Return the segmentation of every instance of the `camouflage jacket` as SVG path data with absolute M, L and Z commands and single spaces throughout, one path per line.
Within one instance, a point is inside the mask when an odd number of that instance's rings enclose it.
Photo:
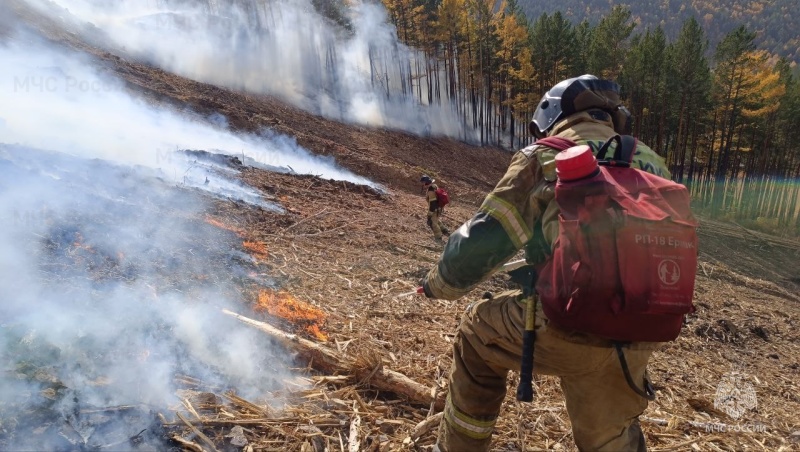
M 450 300 L 459 298 L 497 271 L 521 249 L 525 248 L 527 261 L 533 264 L 543 263 L 558 233 L 558 207 L 553 197 L 556 178 L 554 158 L 558 151 L 545 146 L 533 145 L 516 152 L 505 174 L 490 194 L 486 197 L 477 213 L 450 236 L 444 251 L 437 264 L 422 281 L 427 297 Z M 606 140 L 615 134 L 610 118 L 606 121 L 596 119 L 586 112 L 579 112 L 557 123 L 551 134 L 589 145 L 595 153 Z M 665 178 L 671 177 L 662 158 L 646 145 L 639 143 L 633 158 L 634 166 Z

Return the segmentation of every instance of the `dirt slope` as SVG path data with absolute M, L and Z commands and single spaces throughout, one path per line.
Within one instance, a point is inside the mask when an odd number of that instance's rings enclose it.
M 36 16 L 12 1 L 14 12 L 51 40 L 96 56 L 105 68 L 126 80 L 134 93 L 156 103 L 190 108 L 202 114 L 222 112 L 235 130 L 255 131 L 265 127 L 296 137 L 300 144 L 314 153 L 333 156 L 339 164 L 386 186 L 389 194 L 380 194 L 362 187 L 304 176 L 281 175 L 253 169 L 246 170 L 242 179 L 290 207 L 288 213 L 277 215 L 233 203 L 219 203 L 213 215 L 239 231 L 242 239 L 265 245 L 260 257 L 262 270 L 282 279 L 283 289 L 327 312 L 327 344 L 345 355 L 377 354 L 384 365 L 427 385 L 443 387 L 449 367 L 453 334 L 462 311 L 475 296 L 452 302 L 431 301 L 418 297 L 396 297 L 413 289 L 441 252 L 424 224 L 424 203 L 419 197 L 417 179 L 425 172 L 445 181 L 454 200 L 446 221 L 453 228 L 471 216 L 482 197 L 502 175 L 511 155 L 501 149 L 477 148 L 446 139 L 425 139 L 398 132 L 357 127 L 331 121 L 298 110 L 269 97 L 240 93 L 182 78 L 88 45 L 56 24 Z M 798 276 L 800 245 L 789 242 L 778 244 L 735 227 L 706 223 L 701 230 L 701 263 L 696 287 L 698 311 L 690 317 L 681 338 L 656 354 L 650 372 L 661 393 L 645 414 L 644 427 L 652 450 L 798 450 L 800 335 L 798 331 Z M 556 379 L 537 377 L 538 397 L 534 404 L 517 404 L 510 395 L 504 408 L 494 444 L 494 450 L 574 450 L 569 423 Z M 360 438 L 375 451 L 414 448 L 402 442 L 412 428 L 429 414 L 429 408 L 394 400 L 392 394 L 378 394 L 363 385 L 341 387 L 332 381 L 319 386 L 320 393 L 333 394 L 347 406 L 362 403 L 383 408 L 361 413 Z M 757 394 L 758 406 L 735 420 L 712 406 L 722 376 L 737 368 Z M 305 442 L 296 435 L 297 423 L 280 435 L 271 427 L 252 426 L 248 434 L 252 445 L 277 450 L 301 450 Z M 340 438 L 348 438 L 350 423 L 322 428 L 332 450 L 340 450 Z M 473 293 L 508 289 L 506 278 L 499 274 Z M 744 431 L 707 432 L 703 423 L 720 422 Z M 206 434 L 225 442 L 222 430 L 207 429 Z M 422 449 L 432 441 L 429 434 L 419 441 Z M 339 410 L 346 420 L 353 412 Z M 766 431 L 746 431 L 751 425 Z M 511 388 L 515 388 L 514 375 L 509 376 Z

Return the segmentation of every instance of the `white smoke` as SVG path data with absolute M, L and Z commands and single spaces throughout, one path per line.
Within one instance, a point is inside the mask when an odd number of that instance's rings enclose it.
M 202 149 L 238 156 L 244 155 L 257 162 L 277 168 L 291 167 L 295 172 L 371 185 L 371 181 L 336 166 L 331 159 L 314 156 L 297 144 L 293 138 L 264 130 L 261 136 L 232 133 L 223 127 L 228 123 L 219 113 L 210 118 L 202 118 L 187 112 L 183 115 L 163 108 L 157 108 L 129 95 L 122 82 L 108 74 L 100 74 L 86 58 L 63 50 L 57 51 L 39 45 L 14 43 L 0 48 L 0 62 L 4 68 L 0 76 L 0 104 L 5 106 L 0 112 L 0 143 L 16 143 L 43 149 L 55 149 L 76 154 L 163 169 L 178 177 L 186 168 L 185 162 L 174 162 L 176 149 Z
M 96 426 L 78 414 L 86 410 L 131 406 L 168 415 L 176 401 L 175 376 L 182 373 L 214 386 L 232 389 L 263 404 L 290 374 L 288 356 L 271 347 L 267 339 L 222 315 L 221 308 L 242 310 L 227 254 L 236 241 L 223 239 L 214 227 L 201 222 L 205 200 L 128 167 L 14 146 L 0 145 L 0 342 L 0 420 L 5 428 L 0 436 L 0 450 L 63 450 L 65 432 L 78 432 L 73 444 L 93 447 L 133 435 L 149 425 L 147 419 L 132 422 L 101 421 Z M 117 427 L 103 433 L 96 430 L 113 422 Z
M 111 3 L 88 0 L 52 0 L 76 18 L 89 23 L 106 33 L 116 51 L 153 63 L 164 69 L 193 79 L 247 91 L 274 95 L 312 112 L 334 119 L 366 125 L 403 130 L 422 135 L 435 134 L 466 140 L 476 140 L 476 133 L 468 128 L 455 111 L 455 102 L 448 98 L 447 89 L 441 89 L 442 102 L 429 102 L 429 87 L 438 83 L 428 79 L 426 65 L 434 66 L 423 53 L 400 43 L 383 7 L 379 2 L 355 2 L 347 9 L 353 32 L 347 32 L 316 13 L 308 0 L 196 0 L 189 2 L 146 0 L 119 0 Z M 441 68 L 439 74 L 443 84 L 446 79 Z M 49 0 L 26 0 L 37 4 Z
M 111 440 L 77 418 L 80 407 L 141 406 L 166 413 L 175 399 L 174 375 L 178 372 L 261 401 L 289 375 L 289 357 L 273 349 L 265 338 L 221 314 L 221 308 L 241 310 L 240 294 L 234 283 L 242 269 L 231 256 L 231 247 L 240 243 L 201 221 L 208 202 L 194 191 L 176 186 L 203 187 L 201 177 L 217 177 L 204 189 L 255 202 L 260 194 L 224 175 L 226 168 L 200 167 L 173 150 L 194 149 L 246 156 L 266 165 L 362 183 L 371 183 L 307 152 L 291 138 L 266 132 L 262 135 L 237 135 L 225 129 L 225 117 L 202 118 L 191 112 L 173 112 L 130 97 L 123 83 L 93 66 L 92 60 L 61 49 L 49 48 L 30 36 L 18 36 L 0 44 L 0 204 L 0 423 L 8 433 L 11 418 L 19 432 L 39 431 L 36 435 L 0 433 L 0 449 L 64 449 L 64 431 L 53 418 L 43 425 L 24 425 L 26 417 L 46 406 L 64 412 L 64 421 L 79 435 L 74 447 L 109 444 Z M 131 436 L 137 425 L 120 425 Z

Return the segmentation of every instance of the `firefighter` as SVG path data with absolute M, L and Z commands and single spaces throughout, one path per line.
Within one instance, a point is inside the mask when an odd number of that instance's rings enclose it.
M 454 300 L 464 295 L 499 269 L 521 249 L 525 248 L 526 260 L 532 264 L 544 263 L 558 232 L 558 209 L 554 196 L 556 150 L 535 144 L 516 152 L 506 173 L 483 202 L 477 213 L 450 237 L 438 262 L 422 281 L 424 293 L 428 298 Z M 632 343 L 623 349 L 633 384 L 628 383 L 611 341 L 574 331 L 563 331 L 549 324 L 537 302 L 535 321 L 534 373 L 559 376 L 576 445 L 580 451 L 646 451 L 638 417 L 648 405 L 646 367 L 652 353 L 660 343 Z M 508 370 L 520 370 L 523 331 L 525 327 L 525 297 L 521 291 L 514 290 L 470 304 L 463 316 L 456 336 L 445 411 L 434 450 L 448 452 L 487 451 L 505 393 Z M 596 149 L 613 135 L 629 133 L 630 115 L 621 104 L 618 84 L 590 75 L 586 75 L 559 82 L 543 96 L 529 125 L 531 134 L 537 138 L 556 136 L 568 138 Z M 670 177 L 662 158 L 644 144 L 638 144 L 634 159 L 637 167 L 666 178 Z
M 439 206 L 439 200 L 437 196 L 437 191 L 439 187 L 435 184 L 435 180 L 427 175 L 423 175 L 420 180 L 421 186 L 428 205 L 427 218 L 427 223 L 434 235 L 434 239 L 438 242 L 443 242 L 443 235 L 449 235 L 449 231 L 440 220 L 443 213 L 443 206 Z

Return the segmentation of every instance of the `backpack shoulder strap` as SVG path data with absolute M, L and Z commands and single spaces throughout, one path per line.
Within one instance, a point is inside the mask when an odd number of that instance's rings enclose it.
M 562 137 L 554 136 L 546 137 L 538 140 L 533 144 L 547 146 L 557 150 L 562 151 L 574 146 L 577 146 L 577 143 L 570 139 Z
M 614 158 L 617 160 L 629 163 L 631 163 L 637 146 L 638 140 L 634 137 L 630 135 L 621 135 L 621 146 L 615 154 Z
M 598 152 L 597 157 L 600 164 L 604 164 L 610 166 L 630 166 L 634 156 L 638 141 L 635 137 L 628 135 L 615 135 L 605 142 Z M 611 159 L 606 158 L 610 145 L 616 141 L 615 153 Z

